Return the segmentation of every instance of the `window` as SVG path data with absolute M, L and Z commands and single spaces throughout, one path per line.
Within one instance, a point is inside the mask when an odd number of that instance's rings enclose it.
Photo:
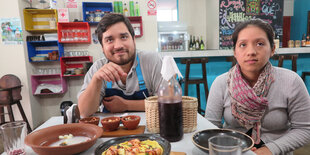
M 158 7 L 157 10 L 157 21 L 178 21 L 178 0 L 157 0 Z

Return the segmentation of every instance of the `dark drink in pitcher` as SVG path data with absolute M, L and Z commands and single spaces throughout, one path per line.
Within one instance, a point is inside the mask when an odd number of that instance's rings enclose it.
M 183 136 L 183 119 L 182 102 L 170 103 L 168 103 L 158 102 L 159 114 L 160 136 L 166 139 L 171 142 L 175 142 L 181 140 Z

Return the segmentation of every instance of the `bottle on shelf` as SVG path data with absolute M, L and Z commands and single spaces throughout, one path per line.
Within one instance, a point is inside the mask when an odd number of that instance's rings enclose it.
M 276 39 L 274 39 L 274 43 L 276 47 L 277 50 L 280 46 L 279 36 L 276 36 Z
M 126 1 L 125 3 L 124 1 L 124 5 L 123 8 L 124 6 L 123 12 L 124 16 L 129 16 L 127 5 Z
M 123 14 L 123 2 L 121 1 L 118 2 L 119 12 L 121 14 Z
M 129 3 L 130 16 L 135 16 L 134 5 L 134 1 L 130 0 Z
M 118 1 L 114 1 L 113 4 L 113 9 L 114 13 L 119 13 L 119 4 L 118 6 L 119 2 Z
M 310 35 L 308 34 L 306 38 L 306 46 L 310 46 Z
M 307 35 L 303 34 L 301 44 L 302 47 L 305 47 L 306 45 L 306 36 Z
M 56 29 L 56 18 L 53 16 L 52 16 L 49 22 L 50 29 Z
M 135 6 L 134 10 L 135 8 L 135 16 L 140 16 L 140 12 L 139 5 L 138 1 L 136 1 Z
M 205 49 L 205 45 L 203 41 L 202 36 L 200 38 L 200 50 L 204 50 Z
M 187 50 L 192 50 L 192 35 L 190 35 L 190 39 L 188 47 L 189 49 Z
M 195 36 L 193 36 L 192 44 L 191 48 L 193 49 L 191 50 L 195 50 L 195 43 L 196 45 L 195 40 Z
M 200 50 L 199 39 L 198 35 L 195 43 L 195 50 Z

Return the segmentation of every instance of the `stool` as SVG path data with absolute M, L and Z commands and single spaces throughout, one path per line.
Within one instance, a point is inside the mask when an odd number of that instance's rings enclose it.
M 184 95 L 187 96 L 188 96 L 188 85 L 191 84 L 195 84 L 196 86 L 197 95 L 198 101 L 198 113 L 204 116 L 205 111 L 201 108 L 200 91 L 200 84 L 204 84 L 205 94 L 206 101 L 207 101 L 209 90 L 208 92 L 208 87 L 206 73 L 206 63 L 208 62 L 208 58 L 184 58 L 186 59 L 181 59 L 181 64 L 186 64 L 185 82 L 185 88 Z M 201 64 L 202 66 L 202 74 L 203 74 L 202 78 L 189 78 L 190 70 L 190 65 L 193 64 Z
M 297 72 L 297 61 L 298 55 L 275 55 L 272 57 L 272 59 L 277 60 L 278 60 L 278 67 L 283 67 L 283 61 L 286 60 L 291 60 L 292 62 L 292 71 Z
M 10 121 L 11 122 L 15 121 L 12 109 L 12 105 L 17 104 L 18 107 L 20 112 L 23 119 L 27 124 L 28 133 L 30 133 L 32 130 L 27 119 L 21 104 L 20 101 L 22 99 L 21 92 L 21 87 L 22 87 L 20 79 L 16 76 L 11 74 L 6 74 L 8 75 L 4 75 L 0 80 L 0 118 L 1 124 L 4 123 L 5 123 L 5 119 L 4 106 L 5 108 L 6 106 Z

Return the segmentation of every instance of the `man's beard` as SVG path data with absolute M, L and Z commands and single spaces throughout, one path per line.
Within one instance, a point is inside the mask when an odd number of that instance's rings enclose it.
M 132 62 L 133 61 L 134 61 L 135 56 L 135 52 L 131 55 L 128 53 L 131 53 L 127 50 L 125 50 L 128 55 L 128 59 L 124 59 L 123 57 L 120 57 L 120 61 L 116 62 L 112 61 L 114 60 L 109 60 L 112 62 L 118 65 L 125 65 Z M 125 49 L 120 49 L 123 50 Z M 133 50 L 135 51 L 135 49 Z

